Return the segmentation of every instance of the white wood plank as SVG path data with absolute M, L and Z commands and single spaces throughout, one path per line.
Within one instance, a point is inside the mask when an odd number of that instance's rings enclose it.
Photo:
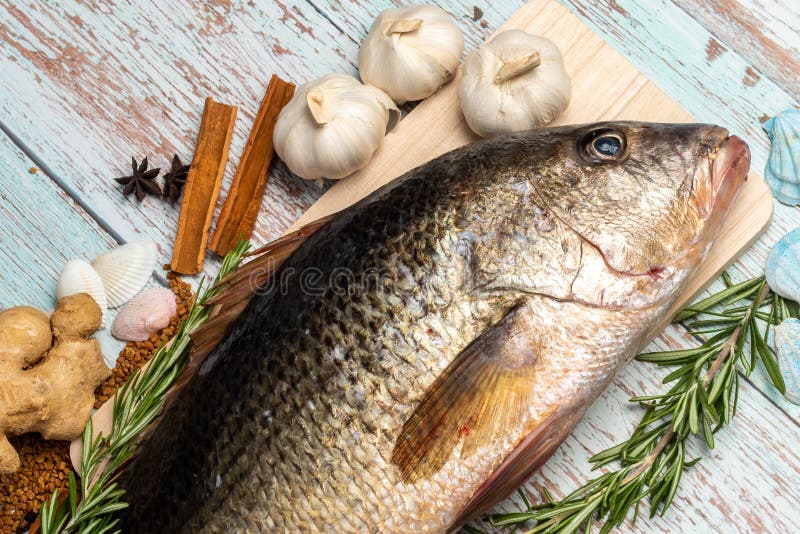
M 715 36 L 717 45 L 710 39 L 706 47 L 706 56 L 711 59 L 733 49 L 751 63 L 758 75 L 767 77 L 779 85 L 796 99 L 800 99 L 800 41 L 797 36 L 800 31 L 800 3 L 793 0 L 675 0 L 676 4 L 704 26 Z

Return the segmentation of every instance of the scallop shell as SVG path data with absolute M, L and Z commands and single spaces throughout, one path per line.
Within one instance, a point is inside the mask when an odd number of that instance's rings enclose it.
M 783 297 L 800 303 L 800 227 L 783 236 L 774 246 L 769 254 L 765 267 L 766 280 L 773 291 Z
M 92 265 L 103 281 L 107 294 L 109 307 L 114 308 L 121 306 L 129 301 L 141 291 L 149 280 L 157 266 L 157 249 L 155 243 L 147 241 L 131 243 L 115 248 L 95 258 Z
M 112 326 L 111 333 L 118 339 L 129 341 L 146 341 L 152 333 L 159 331 L 169 325 L 172 318 L 177 312 L 177 307 L 175 297 L 171 290 L 164 288 L 155 288 L 143 292 L 124 306 L 119 312 Z
M 763 127 L 770 137 L 772 144 L 768 161 L 765 171 L 765 179 L 772 190 L 776 199 L 785 204 L 793 206 L 800 205 L 800 110 L 794 109 L 788 109 L 771 118 L 764 123 Z
M 100 276 L 90 264 L 84 260 L 78 259 L 67 262 L 63 269 L 56 286 L 56 296 L 59 300 L 64 297 L 80 293 L 87 293 L 95 300 L 100 307 L 103 314 L 103 326 L 105 323 L 107 312 L 107 294 Z
M 785 398 L 794 404 L 800 405 L 800 320 L 790 317 L 774 328 L 774 338 L 779 368 L 786 387 Z

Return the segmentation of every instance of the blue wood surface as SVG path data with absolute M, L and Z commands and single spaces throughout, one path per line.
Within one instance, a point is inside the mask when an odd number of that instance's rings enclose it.
M 5 136 L 0 136 L 0 253 L 0 309 L 18 305 L 29 305 L 45 310 L 53 309 L 55 302 L 55 284 L 62 267 L 68 260 L 76 258 L 91 258 L 116 245 L 116 241 L 100 228 L 95 221 L 84 212 Z

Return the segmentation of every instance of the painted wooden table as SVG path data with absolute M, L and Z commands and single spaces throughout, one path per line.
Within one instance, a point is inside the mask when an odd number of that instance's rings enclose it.
M 173 152 L 190 160 L 205 96 L 240 106 L 223 195 L 271 73 L 302 83 L 332 71 L 356 72 L 357 49 L 375 15 L 394 2 L 308 0 L 295 3 L 261 0 L 47 0 L 0 0 L 0 308 L 19 304 L 52 307 L 56 275 L 66 260 L 75 257 L 91 258 L 116 243 L 148 238 L 158 243 L 162 263 L 168 263 L 179 210 L 150 198 L 139 204 L 122 197 L 112 178 L 127 172 L 130 155 L 146 156 L 157 166 L 167 166 Z M 794 0 L 562 0 L 568 7 L 699 120 L 723 124 L 749 140 L 755 169 L 763 169 L 769 146 L 759 122 L 800 101 L 800 8 Z M 800 408 L 787 403 L 770 385 L 760 369 L 741 385 L 739 410 L 731 428 L 719 434 L 714 451 L 694 442 L 690 452 L 707 458 L 685 475 L 674 504 L 664 517 L 625 525 L 627 532 L 796 532 L 800 527 Z M 628 366 L 528 487 L 533 496 L 542 485 L 561 495 L 587 479 L 589 456 L 627 437 L 641 413 L 626 401 L 630 396 L 660 391 L 663 372 L 650 365 L 635 363 Z M 322 193 L 316 185 L 298 180 L 279 163 L 272 172 L 255 241 L 260 244 L 278 235 Z M 519 5 L 519 1 L 450 0 L 441 2 L 465 31 L 468 51 L 491 34 Z M 730 269 L 735 280 L 759 274 L 767 251 L 779 236 L 800 224 L 800 210 L 776 204 L 774 219 L 766 234 Z M 695 342 L 681 326 L 671 326 L 651 345 L 653 350 L 687 346 Z M 214 274 L 219 261 L 206 261 L 206 272 Z M 510 499 L 501 507 L 512 510 L 521 504 Z

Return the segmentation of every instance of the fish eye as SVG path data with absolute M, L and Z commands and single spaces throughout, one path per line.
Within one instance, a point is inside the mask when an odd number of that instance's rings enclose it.
M 626 143 L 624 133 L 611 129 L 600 129 L 588 133 L 582 138 L 581 148 L 584 156 L 591 161 L 596 162 L 618 160 L 622 158 L 625 154 Z
M 620 140 L 616 137 L 607 135 L 595 139 L 592 144 L 595 151 L 604 156 L 611 157 L 615 157 L 621 148 L 622 144 Z

